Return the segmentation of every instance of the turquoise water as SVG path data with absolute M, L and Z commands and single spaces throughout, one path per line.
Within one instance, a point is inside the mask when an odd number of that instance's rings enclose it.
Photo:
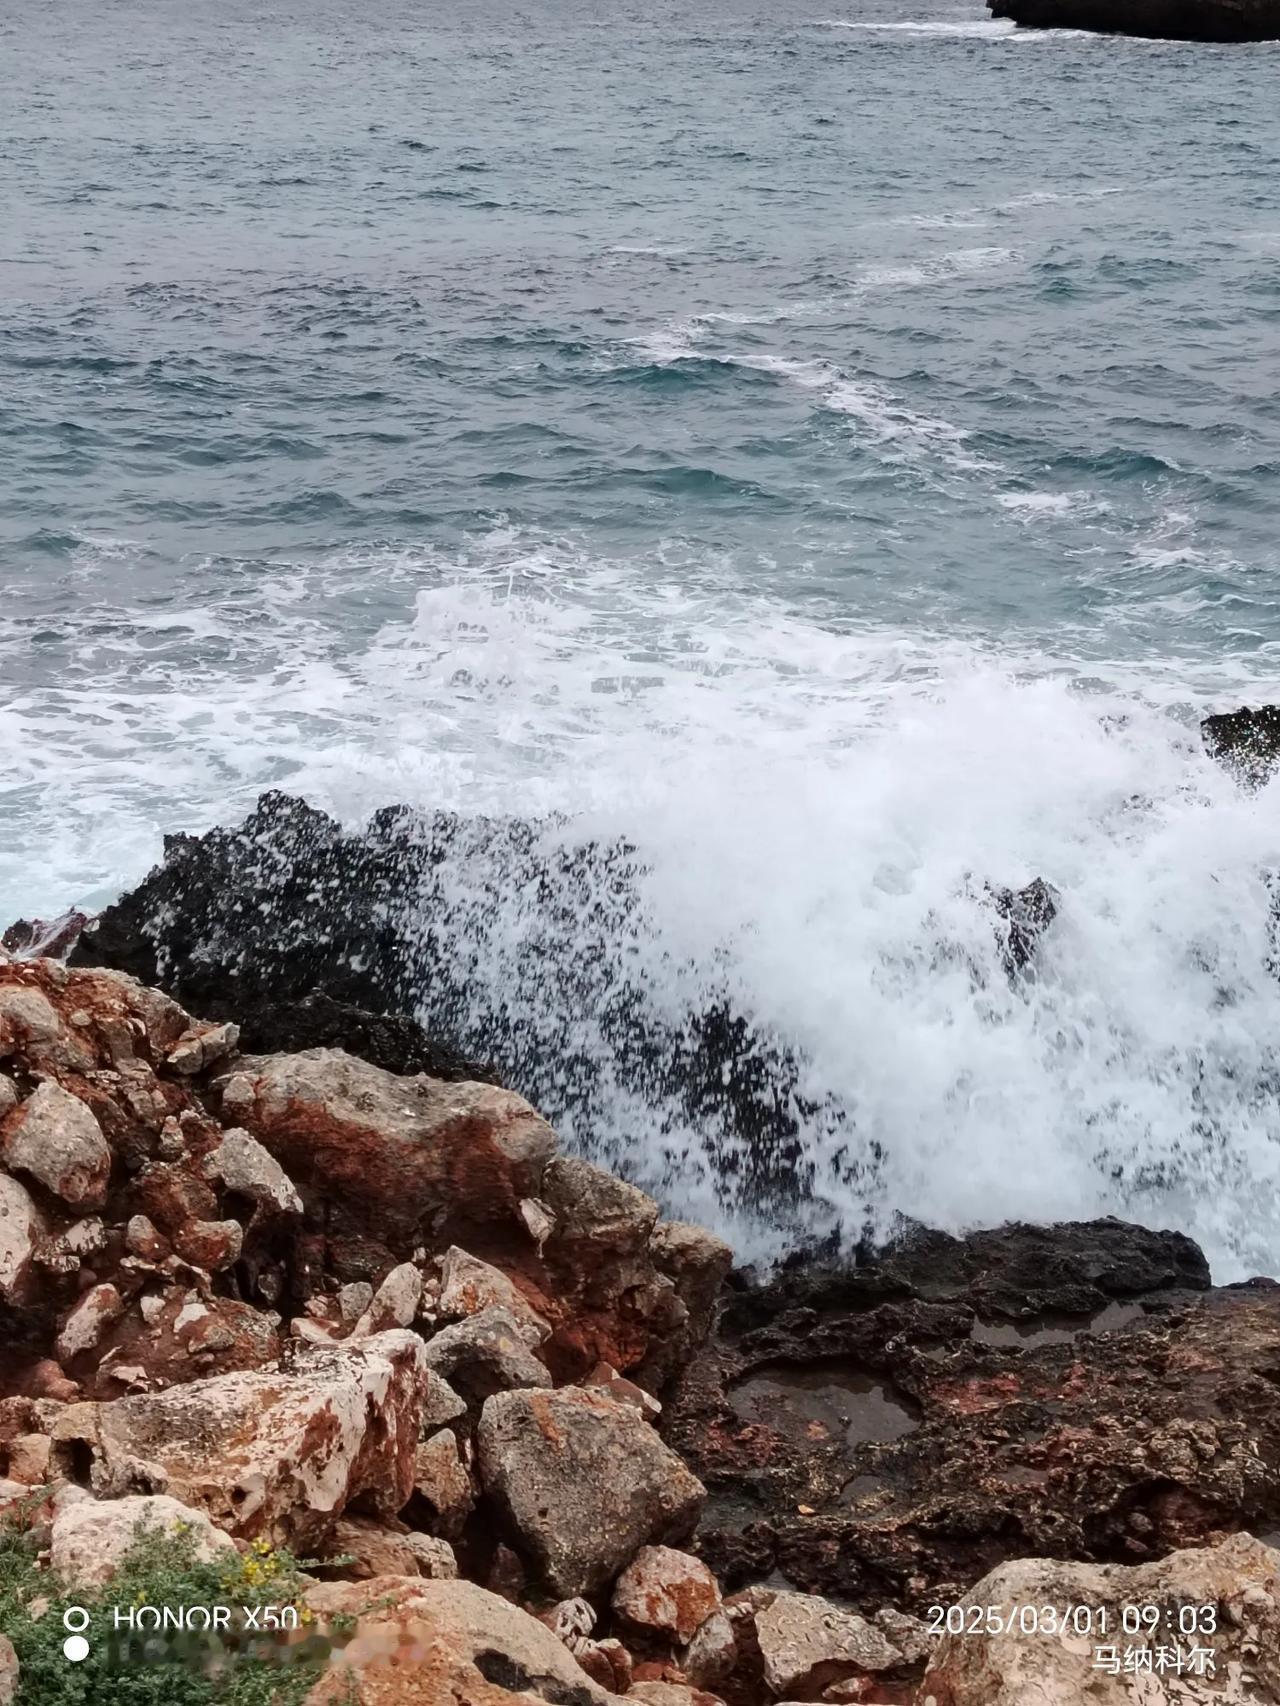
M 653 984 L 696 985 L 713 961 L 755 1013 L 796 1040 L 894 1157 L 886 1199 L 948 1221 L 1114 1209 L 1188 1223 L 1232 1271 L 1280 1257 L 1273 1072 L 1280 997 L 1267 966 L 1265 869 L 1280 845 L 1276 790 L 1243 799 L 1198 750 L 1202 711 L 1276 695 L 1280 610 L 1280 239 L 1280 48 L 1196 47 L 1016 31 L 955 3 L 474 7 L 69 2 L 4 18 L 0 278 L 0 900 L 5 914 L 103 902 L 157 858 L 162 832 L 230 820 L 266 784 L 285 784 L 352 819 L 388 799 L 522 813 L 560 808 L 589 828 L 639 836 L 652 860 Z M 1066 905 L 1034 989 L 975 986 L 948 951 L 991 952 L 975 883 L 1038 875 L 1062 889 Z M 478 974 L 501 979 L 520 950 L 519 906 L 493 926 Z M 609 1142 L 644 1154 L 646 1111 L 619 1106 Z

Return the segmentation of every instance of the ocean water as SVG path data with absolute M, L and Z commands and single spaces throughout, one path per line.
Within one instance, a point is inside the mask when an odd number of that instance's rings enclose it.
M 822 1217 L 853 1227 L 901 1209 L 946 1226 L 1115 1212 L 1192 1231 L 1226 1279 L 1280 1264 L 1280 985 L 1270 967 L 1268 870 L 1280 863 L 1280 785 L 1246 796 L 1202 754 L 1196 724 L 1205 711 L 1280 696 L 1280 48 L 1187 46 L 1018 31 L 957 0 L 475 4 L 72 1 L 0 17 L 0 799 L 0 909 L 6 916 L 103 903 L 150 867 L 165 831 L 234 820 L 264 786 L 285 786 L 352 821 L 387 801 L 569 819 L 559 835 L 630 835 L 645 857 L 643 978 L 678 1013 L 715 986 L 791 1046 L 883 1159 L 872 1203 L 848 1200 L 829 1131 L 806 1131 Z M 1064 896 L 1033 979 L 1009 986 L 981 890 L 1038 876 Z M 660 1181 L 670 1206 L 717 1219 L 749 1254 L 778 1236 L 708 1178 L 704 1132 L 674 1134 L 688 1165 Z M 657 1113 L 619 1099 L 574 1139 L 656 1179 Z M 489 917 L 475 976 L 529 982 L 518 894 Z

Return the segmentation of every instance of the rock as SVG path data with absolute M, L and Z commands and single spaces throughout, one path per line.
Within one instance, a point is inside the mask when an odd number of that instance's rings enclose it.
M 6 928 L 0 940 L 0 946 L 16 959 L 48 958 L 61 960 L 74 944 L 82 930 L 90 921 L 90 915 L 72 908 L 52 920 L 18 920 Z
M 0 1706 L 12 1706 L 17 1699 L 20 1680 L 20 1668 L 18 1659 L 12 1644 L 7 1637 L 0 1633 Z
M 888 1670 L 903 1663 L 903 1655 L 872 1624 L 815 1596 L 780 1591 L 755 1617 L 755 1628 L 763 1663 L 765 1681 L 776 1695 L 815 1693 L 854 1673 Z
M 426 1504 L 428 1525 L 436 1533 L 451 1540 L 458 1539 L 475 1503 L 475 1490 L 469 1473 L 461 1458 L 457 1438 L 451 1430 L 443 1429 L 415 1449 L 414 1486 L 415 1501 L 421 1499 Z
M 63 1324 L 55 1346 L 59 1362 L 65 1365 L 80 1355 L 97 1347 L 106 1332 L 124 1312 L 124 1303 L 117 1288 L 113 1284 L 105 1283 L 93 1287 L 83 1294 Z
M 139 1541 L 139 1530 L 190 1534 L 196 1557 L 205 1562 L 221 1558 L 234 1562 L 238 1556 L 234 1542 L 212 1524 L 203 1513 L 165 1495 L 123 1497 L 106 1502 L 85 1499 L 63 1506 L 52 1520 L 50 1563 L 71 1590 L 84 1590 L 109 1583 L 129 1550 Z
M 307 1697 L 305 1706 L 470 1706 L 621 1706 L 621 1697 L 604 1691 L 590 1680 L 555 1636 L 537 1619 L 472 1583 L 395 1576 L 377 1578 L 367 1583 L 323 1583 L 308 1589 L 307 1600 L 323 1630 L 334 1617 L 357 1619 L 353 1634 L 343 1633 L 329 1670 Z
M 891 1643 L 901 1652 L 908 1663 L 915 1663 L 928 1659 L 935 1647 L 937 1638 L 922 1619 L 890 1608 L 882 1608 L 874 1614 L 873 1621 Z
M 940 1640 L 920 1686 L 919 1698 L 939 1706 L 1022 1706 L 1031 1701 L 1087 1703 L 1091 1706 L 1128 1706 L 1139 1699 L 1151 1706 L 1193 1706 L 1236 1698 L 1253 1706 L 1274 1706 L 1280 1699 L 1280 1554 L 1247 1534 L 1236 1534 L 1213 1548 L 1178 1551 L 1156 1562 L 1134 1567 L 1025 1559 L 1003 1564 L 960 1598 L 961 1605 L 1001 1606 L 1005 1618 L 1027 1605 L 1107 1608 L 1109 1631 L 1081 1639 L 1036 1630 L 966 1636 L 946 1635 Z M 1199 1672 L 1159 1665 L 1159 1652 L 1187 1654 L 1194 1648 L 1211 1654 Z M 1125 1662 L 1128 1649 L 1147 1654 L 1145 1674 Z M 1117 1654 L 1114 1670 L 1095 1664 L 1099 1648 Z M 1145 1624 L 1140 1611 L 1150 1605 L 1158 1610 L 1154 1631 Z M 1182 1634 L 1179 1619 L 1189 1616 L 1195 1629 Z M 1138 1628 L 1125 1630 L 1125 1607 Z
M 339 1310 L 342 1321 L 352 1327 L 370 1307 L 374 1297 L 374 1287 L 367 1282 L 355 1281 L 341 1287 L 337 1294 Z
M 692 1685 L 702 1688 L 713 1687 L 725 1681 L 734 1670 L 738 1660 L 737 1636 L 733 1622 L 724 1610 L 717 1610 L 702 1624 L 688 1644 L 678 1654 L 679 1664 Z
M 631 1624 L 672 1637 L 679 1645 L 687 1644 L 722 1603 L 718 1582 L 704 1564 L 690 1555 L 662 1546 L 643 1546 L 619 1578 L 612 1597 L 613 1611 Z
M 36 1252 L 47 1231 L 46 1223 L 26 1189 L 18 1180 L 0 1172 L 0 1302 L 13 1303 L 24 1302 L 32 1281 Z
M 166 1259 L 171 1252 L 167 1241 L 163 1239 L 151 1220 L 146 1215 L 138 1214 L 130 1217 L 125 1228 L 125 1245 L 131 1254 L 147 1262 L 158 1263 Z
M 327 1558 L 345 1560 L 340 1564 L 328 1565 L 345 1577 L 352 1579 L 367 1579 L 383 1575 L 413 1575 L 418 1573 L 418 1563 L 413 1549 L 409 1546 L 407 1533 L 362 1516 L 347 1514 L 336 1522 L 326 1549 Z
M 300 1351 L 291 1370 L 231 1373 L 152 1393 L 73 1407 L 83 1414 L 62 1418 L 55 1431 L 68 1445 L 77 1440 L 90 1459 L 89 1480 L 96 1492 L 164 1490 L 206 1511 L 220 1528 L 246 1538 L 259 1536 L 304 1547 L 324 1537 L 350 1501 L 359 1498 L 366 1513 L 391 1518 L 406 1504 L 413 1487 L 414 1454 L 425 1379 L 422 1342 L 412 1333 L 394 1331 L 348 1346 Z
M 1207 750 L 1248 786 L 1258 787 L 1266 783 L 1280 764 L 1280 705 L 1266 705 L 1256 708 L 1242 707 L 1234 712 L 1208 716 L 1201 722 L 1201 731 Z M 1280 20 L 1275 33 L 1280 34 Z
M 1032 961 L 1041 938 L 1057 916 L 1062 898 L 1058 890 L 1038 877 L 1019 891 L 1003 887 L 988 887 L 987 894 L 1003 925 L 1000 935 L 1000 946 L 1006 969 L 1011 976 L 1025 971 Z
M 418 1571 L 424 1577 L 437 1580 L 448 1580 L 457 1579 L 459 1574 L 457 1559 L 452 1546 L 444 1539 L 412 1530 L 405 1537 L 405 1542 L 415 1559 Z
M 403 1263 L 391 1269 L 353 1329 L 353 1337 L 362 1337 L 396 1327 L 408 1328 L 412 1325 L 417 1313 L 422 1291 L 422 1275 L 412 1263 Z
M 426 1365 L 443 1376 L 470 1404 L 479 1405 L 495 1393 L 525 1387 L 551 1387 L 552 1380 L 546 1366 L 533 1355 L 521 1331 L 520 1323 L 505 1309 L 493 1307 L 439 1332 L 426 1345 Z
M 658 1205 L 643 1192 L 590 1163 L 574 1157 L 557 1157 L 549 1163 L 543 1176 L 541 1195 L 556 1222 L 553 1237 L 563 1243 L 586 1243 L 598 1251 L 636 1253 L 647 1245 L 658 1219 Z
M 479 1260 L 456 1246 L 451 1246 L 441 1260 L 441 1285 L 438 1303 L 439 1314 L 448 1321 L 476 1315 L 492 1307 L 503 1308 L 516 1321 L 527 1344 L 537 1346 L 544 1342 L 551 1330 L 547 1322 L 528 1301 L 511 1279 L 499 1269 Z
M 225 1131 L 218 1147 L 205 1157 L 202 1165 L 205 1176 L 221 1185 L 223 1189 L 249 1200 L 262 1215 L 301 1216 L 303 1205 L 297 1190 L 273 1155 L 246 1131 L 234 1127 Z
M 641 1706 L 723 1706 L 714 1696 L 694 1687 L 659 1681 L 641 1681 L 633 1684 L 626 1697 L 628 1701 L 639 1702 Z
M 713 1327 L 722 1287 L 733 1265 L 733 1251 L 727 1243 L 702 1227 L 679 1221 L 660 1221 L 655 1227 L 649 1243 L 649 1253 L 658 1270 L 670 1278 L 688 1313 L 688 1322 L 684 1329 L 681 1360 L 704 1342 Z M 674 1368 L 677 1359 L 669 1359 L 669 1366 Z
M 49 1478 L 51 1451 L 51 1441 L 46 1434 L 32 1433 L 18 1436 L 10 1441 L 5 1449 L 6 1461 L 6 1475 L 12 1480 L 30 1486 L 43 1485 Z
M 11 1078 L 0 1072 L 0 1121 L 1 1123 L 18 1104 L 19 1099 L 17 1090 Z
M 1104 5 L 1098 0 L 987 0 L 994 15 L 1033 28 L 1071 29 L 1148 38 L 1210 42 L 1239 42 L 1280 39 L 1280 18 L 1273 0 L 1120 0 L 1120 4 Z
M 422 1414 L 422 1428 L 424 1435 L 433 1429 L 450 1425 L 467 1416 L 467 1405 L 438 1370 L 433 1370 L 429 1377 L 427 1395 Z
M 303 1054 L 243 1059 L 238 1075 L 250 1081 L 253 1103 L 235 1106 L 237 1119 L 268 1148 L 302 1190 L 315 1189 L 339 1207 L 350 1205 L 387 1240 L 410 1249 L 424 1217 L 462 1226 L 511 1219 L 518 1201 L 539 1179 L 557 1144 L 552 1130 L 523 1099 L 488 1084 L 449 1084 L 423 1077 L 400 1079 L 338 1050 L 310 1050 Z
M 590 1678 L 606 1691 L 627 1695 L 633 1679 L 633 1663 L 627 1650 L 615 1637 L 600 1641 L 585 1641 L 575 1653 L 576 1660 Z
M 845 1268 L 798 1263 L 766 1284 L 733 1287 L 715 1340 L 688 1367 L 665 1397 L 663 1435 L 715 1495 L 700 1524 L 698 1551 L 727 1589 L 779 1572 L 797 1588 L 856 1604 L 920 1612 L 1020 1549 L 1136 1559 L 1206 1540 L 1228 1523 L 1247 1525 L 1280 1509 L 1280 1424 L 1265 1372 L 1280 1355 L 1280 1300 L 1256 1288 L 1204 1294 L 1208 1272 L 1196 1247 L 1179 1236 L 1105 1221 L 1045 1228 L 1010 1226 L 958 1240 L 918 1229 L 881 1254 Z
M 477 1438 L 482 1485 L 541 1571 L 550 1590 L 561 1598 L 598 1591 L 647 1543 L 682 1538 L 692 1530 L 706 1492 L 636 1411 L 589 1390 L 566 1389 L 552 1392 L 515 1391 L 492 1396 L 484 1406 Z
M 181 1227 L 174 1236 L 174 1247 L 183 1260 L 210 1274 L 232 1267 L 240 1258 L 243 1245 L 243 1229 L 235 1220 L 194 1220 Z
M 161 1295 L 145 1293 L 109 1332 L 100 1349 L 95 1371 L 81 1371 L 87 1398 L 114 1399 L 123 1390 L 158 1390 L 199 1377 L 266 1368 L 279 1362 L 280 1341 L 272 1320 L 260 1311 L 237 1300 L 172 1286 Z
M 182 1076 L 196 1076 L 234 1052 L 238 1044 L 240 1033 L 238 1025 L 231 1023 L 217 1025 L 199 1025 L 189 1028 L 167 1054 L 166 1063 L 171 1071 Z
M 101 1209 L 105 1203 L 112 1155 L 91 1108 L 52 1080 L 45 1080 L 7 1121 L 2 1139 L 4 1162 L 13 1171 L 25 1172 L 79 1212 Z
M 609 1363 L 601 1362 L 578 1384 L 598 1389 L 614 1401 L 631 1405 L 651 1421 L 656 1421 L 663 1411 L 661 1403 L 642 1388 L 622 1376 Z
M 61 1033 L 61 1020 L 56 1009 L 41 989 L 23 984 L 7 983 L 0 987 L 0 1057 L 7 1057 L 20 1050 L 24 1053 L 57 1042 Z
M 582 1648 L 593 1644 L 591 1638 L 597 1622 L 597 1614 L 589 1601 L 580 1597 L 575 1597 L 560 1602 L 548 1611 L 541 1614 L 541 1619 L 575 1656 Z
M 572 842 L 568 826 L 419 814 L 392 807 L 375 815 L 363 833 L 351 833 L 302 801 L 271 792 L 240 828 L 167 839 L 164 863 L 84 931 L 72 962 L 115 965 L 166 988 L 202 1017 L 238 1020 L 244 1049 L 262 1051 L 337 1044 L 401 1071 L 425 1070 L 437 1078 L 490 1076 L 466 1067 L 464 1056 L 497 1062 L 497 1072 L 555 1120 L 571 1115 L 577 1128 L 590 1130 L 604 1080 L 648 1102 L 656 1093 L 715 1147 L 722 1133 L 739 1164 L 743 1191 L 792 1202 L 807 1186 L 797 1138 L 806 1066 L 793 1051 L 722 998 L 688 1013 L 665 1011 L 637 975 L 633 947 L 649 927 L 639 856 L 625 843 Z M 519 901 L 521 951 L 503 956 L 501 911 Z M 413 1010 L 428 992 L 433 1028 L 428 1040 L 408 1021 L 371 1018 Z M 583 1012 L 591 1012 L 599 1041 L 593 1051 L 577 1046 Z M 490 937 L 477 955 L 477 930 Z

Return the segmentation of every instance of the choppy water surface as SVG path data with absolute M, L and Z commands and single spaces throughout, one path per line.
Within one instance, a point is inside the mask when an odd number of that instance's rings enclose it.
M 589 832 L 632 834 L 648 856 L 655 992 L 714 976 L 797 1045 L 886 1156 L 882 1202 L 948 1224 L 1121 1211 L 1197 1232 L 1225 1275 L 1277 1264 L 1280 987 L 1268 970 L 1266 869 L 1280 858 L 1280 791 L 1245 798 L 1203 758 L 1194 727 L 1203 710 L 1276 695 L 1280 636 L 1280 103 L 1280 52 L 1021 34 L 950 0 L 641 6 L 178 5 L 70 2 L 1 20 L 0 252 L 0 898 L 5 915 L 105 900 L 154 861 L 163 830 L 229 820 L 266 784 L 283 784 L 350 818 L 390 799 L 523 814 L 561 808 Z M 1066 897 L 1035 982 L 1008 989 L 975 891 L 1042 874 Z M 583 1141 L 621 1149 L 644 1178 L 648 1111 L 622 1105 Z M 485 951 L 494 978 L 520 954 L 518 901 Z M 745 1246 L 764 1235 L 723 1211 Z

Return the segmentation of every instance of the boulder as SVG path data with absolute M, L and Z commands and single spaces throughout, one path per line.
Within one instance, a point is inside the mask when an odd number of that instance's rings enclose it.
M 563 1599 L 594 1592 L 605 1585 L 645 1544 L 684 1537 L 692 1531 L 705 1496 L 704 1489 L 633 1407 L 617 1404 L 598 1392 L 572 1388 L 548 1392 L 524 1390 L 498 1394 L 485 1403 L 477 1436 L 482 1486 L 538 1567 L 550 1591 Z
M 552 1237 L 562 1245 L 586 1245 L 599 1254 L 612 1253 L 636 1254 L 647 1246 L 658 1219 L 658 1204 L 644 1192 L 585 1160 L 574 1157 L 557 1157 L 549 1163 L 543 1176 L 541 1196 L 556 1223 Z
M 329 1566 L 346 1578 L 359 1580 L 388 1575 L 413 1575 L 419 1573 L 418 1562 L 407 1533 L 362 1516 L 344 1515 L 334 1526 L 326 1551 L 327 1558 L 343 1560 Z
M 362 1583 L 321 1583 L 307 1590 L 307 1600 L 323 1632 L 333 1618 L 343 1619 L 329 1669 L 307 1696 L 305 1706 L 471 1706 L 621 1706 L 621 1698 L 595 1685 L 555 1636 L 536 1618 L 470 1582 L 390 1575 Z
M 233 1127 L 225 1131 L 217 1148 L 204 1157 L 202 1165 L 205 1176 L 225 1190 L 250 1201 L 259 1215 L 268 1217 L 301 1215 L 303 1205 L 295 1187 L 271 1152 L 243 1129 Z
M 71 1590 L 87 1590 L 109 1582 L 132 1547 L 147 1533 L 190 1535 L 196 1557 L 205 1562 L 224 1557 L 233 1562 L 239 1557 L 233 1540 L 213 1525 L 204 1513 L 165 1495 L 123 1497 L 106 1502 L 84 1499 L 61 1506 L 52 1522 L 49 1563 Z
M 518 1322 L 505 1308 L 491 1307 L 435 1334 L 425 1348 L 427 1366 L 444 1377 L 469 1404 L 478 1405 L 495 1393 L 525 1387 L 550 1387 L 553 1380 L 545 1365 L 531 1352 Z
M 422 1274 L 412 1263 L 401 1263 L 387 1274 L 353 1329 L 353 1337 L 362 1337 L 396 1327 L 408 1328 L 412 1325 L 417 1314 L 422 1294 Z
M 437 1580 L 456 1580 L 459 1575 L 457 1559 L 452 1546 L 443 1538 L 428 1535 L 418 1531 L 410 1531 L 405 1537 L 405 1541 L 416 1562 L 418 1572 L 424 1577 Z
M 216 1025 L 198 1025 L 190 1027 L 170 1050 L 165 1059 L 170 1071 L 181 1076 L 195 1076 L 205 1071 L 234 1052 L 239 1043 L 239 1026 L 230 1022 Z
M 1247 1534 L 1236 1534 L 1213 1548 L 1185 1550 L 1137 1567 L 1028 1559 L 1003 1564 L 959 1598 L 963 1607 L 998 1607 L 997 1620 L 1013 1624 L 1007 1633 L 948 1634 L 940 1640 L 920 1686 L 919 1698 L 936 1706 L 1027 1706 L 1028 1701 L 1087 1703 L 1092 1706 L 1203 1706 L 1228 1699 L 1264 1706 L 1280 1703 L 1280 1554 Z M 1021 1607 L 1092 1607 L 1095 1633 L 1019 1626 Z M 1193 1650 L 1206 1655 L 1193 1668 L 1188 1661 Z M 1108 1619 L 1105 1633 L 1099 1628 L 1101 1610 Z M 1151 1607 L 1154 1626 L 1142 1613 Z
M 441 1258 L 441 1280 L 437 1311 L 444 1320 L 460 1320 L 494 1307 L 502 1308 L 516 1321 L 526 1342 L 533 1346 L 541 1344 L 549 1335 L 551 1328 L 506 1273 L 452 1245 Z
M 461 1458 L 458 1441 L 452 1430 L 445 1428 L 416 1447 L 414 1470 L 414 1507 L 420 1499 L 425 1504 L 427 1524 L 433 1532 L 451 1540 L 458 1539 L 475 1503 L 475 1489 L 469 1473 Z
M 93 1211 L 105 1205 L 112 1155 L 94 1113 L 82 1100 L 47 1078 L 6 1121 L 2 1141 L 4 1162 L 12 1171 L 25 1172 L 77 1211 Z
M 0 1301 L 11 1304 L 24 1301 L 31 1286 L 36 1252 L 47 1231 L 44 1219 L 25 1187 L 16 1179 L 0 1172 Z
M 368 1514 L 392 1517 L 405 1505 L 413 1489 L 414 1454 L 425 1385 L 422 1342 L 411 1332 L 391 1332 L 349 1346 L 301 1350 L 288 1370 L 231 1373 L 151 1393 L 71 1407 L 55 1425 L 55 1438 L 89 1456 L 89 1484 L 98 1492 L 167 1491 L 206 1512 L 220 1528 L 244 1538 L 261 1536 L 302 1549 L 324 1537 L 349 1503 L 358 1497 Z
M 441 1226 L 510 1221 L 520 1198 L 535 1188 L 557 1144 L 553 1131 L 522 1098 L 488 1084 L 450 1084 L 424 1077 L 400 1078 L 336 1049 L 317 1049 L 298 1054 L 243 1059 L 223 1089 L 240 1124 L 260 1140 L 303 1191 L 313 1190 L 338 1206 L 350 1205 L 394 1247 L 412 1245 L 423 1218 Z
M 904 1663 L 902 1655 L 873 1624 L 818 1597 L 800 1593 L 779 1592 L 754 1616 L 765 1681 L 776 1696 L 814 1694 L 851 1676 L 891 1669 Z
M 721 1594 L 715 1578 L 703 1563 L 688 1554 L 661 1546 L 643 1546 L 619 1578 L 612 1597 L 613 1611 L 631 1625 L 670 1637 L 681 1645 L 689 1643 L 705 1622 L 721 1607 Z

